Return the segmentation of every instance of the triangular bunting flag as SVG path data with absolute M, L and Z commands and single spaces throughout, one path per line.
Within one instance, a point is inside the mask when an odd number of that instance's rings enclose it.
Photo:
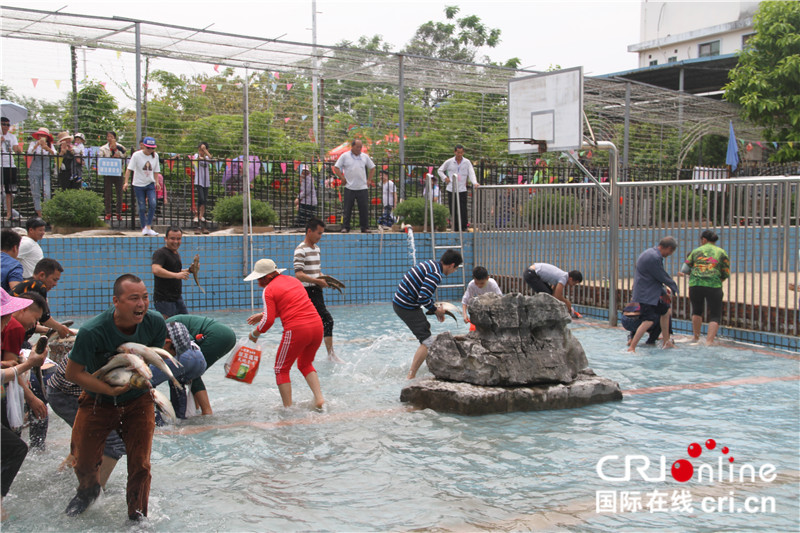
M 120 51 L 116 51 L 116 55 L 117 59 L 120 59 L 121 57 L 121 53 Z
M 100 82 L 100 84 L 105 90 L 107 82 Z
M 34 87 L 35 89 L 39 80 L 38 78 L 31 78 Z
M 273 74 L 275 79 L 280 79 L 280 73 L 278 72 L 274 72 L 274 74 Z
M 282 173 L 284 173 L 285 174 L 287 170 L 287 165 L 285 162 L 281 162 L 280 165 Z
M 287 91 L 291 90 L 291 89 L 293 85 L 292 83 L 287 83 L 286 86 Z
M 276 83 L 272 83 L 271 86 L 271 88 L 273 92 L 277 90 L 277 85 Z
M 60 88 L 60 85 L 62 80 L 54 80 L 54 82 L 57 88 Z
M 201 90 L 204 94 L 205 90 L 206 92 L 207 84 L 201 84 Z
M 286 117 L 284 118 L 285 124 L 289 122 L 290 118 L 288 117 Z
M 271 173 L 272 167 L 272 162 L 268 162 L 267 165 L 267 172 L 270 173 Z
M 166 161 L 167 165 L 171 172 L 173 170 L 175 161 L 174 159 L 167 159 Z
M 219 65 L 217 64 L 216 63 L 213 67 L 213 68 L 217 73 L 219 70 Z
M 218 91 L 221 91 L 222 89 L 222 84 L 217 84 L 216 86 Z
M 306 82 L 304 82 L 303 85 L 304 88 L 308 88 L 309 84 Z
M 429 166 L 428 169 L 428 173 L 433 173 L 433 168 L 434 168 L 433 166 Z
M 301 118 L 301 120 L 305 121 L 307 117 L 307 115 L 302 115 Z
M 262 165 L 262 169 L 265 174 L 268 173 L 267 164 L 266 162 L 262 162 L 261 165 Z

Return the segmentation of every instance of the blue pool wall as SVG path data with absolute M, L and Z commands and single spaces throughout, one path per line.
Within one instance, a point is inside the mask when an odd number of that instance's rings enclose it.
M 111 305 L 113 281 L 121 274 L 131 273 L 141 277 L 152 292 L 153 275 L 151 269 L 153 251 L 165 245 L 163 237 L 63 237 L 48 235 L 41 243 L 45 256 L 57 259 L 64 268 L 60 283 L 49 295 L 53 316 L 80 316 L 97 314 Z M 180 250 L 184 268 L 188 266 L 196 253 L 200 256 L 199 280 L 206 293 L 200 291 L 191 278 L 183 283 L 183 297 L 188 309 L 194 313 L 215 310 L 252 308 L 250 295 L 254 295 L 256 309 L 261 307 L 260 292 L 256 284 L 242 281 L 254 262 L 261 258 L 271 258 L 291 275 L 294 250 L 304 239 L 302 233 L 254 235 L 252 243 L 253 248 L 251 265 L 243 266 L 244 239 L 241 235 L 199 236 L 184 234 Z M 401 278 L 413 265 L 407 234 L 400 233 L 374 234 L 332 234 L 325 234 L 320 242 L 323 272 L 344 282 L 347 287 L 343 294 L 333 290 L 325 290 L 326 304 L 337 305 L 390 302 Z M 416 260 L 421 261 L 432 258 L 430 234 L 415 234 Z M 464 288 L 443 288 L 437 294 L 443 300 L 460 300 Z M 436 234 L 436 246 L 458 246 L 457 234 Z M 466 238 L 464 254 L 467 268 L 467 281 L 471 280 L 472 247 Z M 444 284 L 461 283 L 460 271 L 445 278 Z

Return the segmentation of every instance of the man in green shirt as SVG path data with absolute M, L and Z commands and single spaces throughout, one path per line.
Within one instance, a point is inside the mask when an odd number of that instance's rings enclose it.
M 176 322 L 184 324 L 187 328 L 193 341 L 198 345 L 206 361 L 206 369 L 210 368 L 215 362 L 229 353 L 236 343 L 236 337 L 234 331 L 229 327 L 213 319 L 203 316 L 182 314 L 173 316 L 167 319 L 167 323 Z M 213 414 L 206 388 L 201 376 L 192 380 L 191 389 L 195 401 L 204 416 Z M 175 399 L 171 398 L 177 413 L 180 418 L 179 407 L 176 403 Z M 186 407 L 182 405 L 184 413 Z
M 699 342 L 701 331 L 703 315 L 707 304 L 709 321 L 707 337 L 707 344 L 712 345 L 718 331 L 721 317 L 723 293 L 722 282 L 730 277 L 730 261 L 726 252 L 715 244 L 719 237 L 713 230 L 704 230 L 701 235 L 701 245 L 693 250 L 686 259 L 681 272 L 690 275 L 689 284 L 689 296 L 692 306 L 692 317 L 693 343 Z
M 69 357 L 65 378 L 85 389 L 79 400 L 79 406 L 73 427 L 71 451 L 76 460 L 75 472 L 79 481 L 77 493 L 66 509 L 68 516 L 78 516 L 99 496 L 98 466 L 101 462 L 106 436 L 116 429 L 126 446 L 128 467 L 127 498 L 128 515 L 131 520 L 138 520 L 147 515 L 151 477 L 150 470 L 150 458 L 155 421 L 153 398 L 147 389 L 132 389 L 130 385 L 113 386 L 91 375 L 107 363 L 122 343 L 133 342 L 148 346 L 163 347 L 166 336 L 166 324 L 160 313 L 148 310 L 149 304 L 148 291 L 141 279 L 131 274 L 124 274 L 115 281 L 113 293 L 113 306 L 85 323 L 80 329 Z

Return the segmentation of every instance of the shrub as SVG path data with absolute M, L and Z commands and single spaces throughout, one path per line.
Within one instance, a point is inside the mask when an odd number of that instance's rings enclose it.
M 687 189 L 670 187 L 656 196 L 655 201 L 656 212 L 654 217 L 657 222 L 670 222 L 683 221 L 691 219 L 701 220 L 703 217 L 707 216 L 708 202 L 707 198 Z
M 50 200 L 44 202 L 42 209 L 43 218 L 52 226 L 71 227 L 95 227 L 104 225 L 100 219 L 104 211 L 103 201 L 97 193 L 82 189 L 73 189 L 56 192 Z
M 424 199 L 420 197 L 415 197 L 407 199 L 396 206 L 394 212 L 397 217 L 399 217 L 401 222 L 415 226 L 423 226 L 425 218 L 425 209 L 429 209 Z M 434 204 L 434 227 L 438 230 L 446 229 L 449 215 L 449 209 L 445 206 L 441 204 Z
M 243 195 L 236 195 L 218 200 L 213 210 L 213 217 L 216 222 L 223 224 L 243 224 Z M 278 221 L 278 215 L 269 204 L 255 199 L 251 198 L 251 216 L 253 225 L 275 225 Z
M 574 222 L 576 217 L 580 212 L 580 203 L 574 196 L 556 192 L 546 192 L 541 190 L 534 194 L 531 198 L 525 205 L 524 210 L 524 216 L 526 220 L 537 219 L 549 224 L 570 224 Z

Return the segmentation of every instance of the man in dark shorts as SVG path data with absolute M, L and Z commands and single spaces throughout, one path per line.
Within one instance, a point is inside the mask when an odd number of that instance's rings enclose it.
M 444 275 L 448 275 L 456 271 L 463 261 L 462 257 L 458 252 L 447 249 L 439 261 L 431 260 L 421 262 L 407 272 L 401 281 L 393 298 L 393 310 L 408 327 L 421 344 L 414 355 L 407 379 L 414 379 L 417 371 L 428 355 L 428 348 L 433 340 L 430 329 L 430 325 L 423 311 L 422 307 L 435 314 L 440 323 L 444 321 L 445 312 L 443 308 L 435 305 L 433 300 L 434 294 Z
M 174 226 L 167 229 L 165 236 L 165 246 L 153 252 L 151 269 L 154 276 L 154 288 L 153 297 L 155 310 L 159 311 L 166 318 L 179 314 L 189 314 L 182 297 L 182 281 L 189 278 L 189 269 L 183 269 L 180 256 L 178 252 L 181 244 L 182 230 Z
M 306 232 L 304 241 L 295 248 L 293 264 L 296 278 L 302 282 L 312 303 L 317 310 L 323 323 L 324 332 L 323 339 L 328 355 L 329 360 L 336 363 L 345 363 L 335 353 L 333 346 L 333 339 L 332 335 L 334 323 L 332 316 L 326 307 L 322 289 L 328 287 L 327 281 L 319 278 L 322 274 L 320 249 L 317 245 L 324 232 L 325 225 L 320 219 L 312 218 L 306 223 Z
M 663 342 L 663 348 L 675 347 L 670 337 L 669 323 L 671 316 L 671 307 L 661 299 L 664 284 L 671 292 L 670 296 L 675 297 L 678 293 L 678 286 L 664 268 L 663 260 L 674 252 L 677 248 L 677 241 L 672 237 L 664 237 L 657 246 L 644 251 L 637 260 L 634 279 L 632 301 L 640 303 L 640 317 L 642 321 L 635 333 L 628 346 L 628 352 L 634 352 L 639 341 L 655 322 L 659 321 L 661 326 Z

